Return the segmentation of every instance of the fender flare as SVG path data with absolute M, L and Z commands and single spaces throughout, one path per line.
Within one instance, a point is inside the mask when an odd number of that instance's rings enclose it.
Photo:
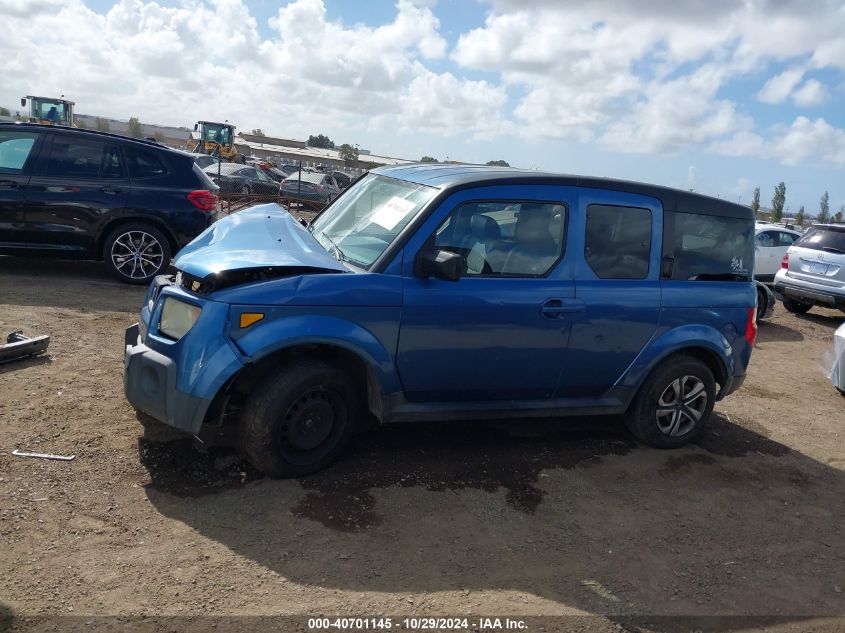
M 718 364 L 721 374 L 715 377 L 718 381 L 734 375 L 735 365 L 734 351 L 726 336 L 711 326 L 697 325 L 685 325 L 671 329 L 650 342 L 643 351 L 628 368 L 617 386 L 629 388 L 634 395 L 650 373 L 669 356 L 687 350 L 702 350 L 710 355 Z
M 327 345 L 343 349 L 356 355 L 370 368 L 384 394 L 399 392 L 401 388 L 391 355 L 379 339 L 369 331 L 359 325 L 339 318 L 317 315 L 298 315 L 277 319 L 257 328 L 238 339 L 236 345 L 251 363 L 255 363 L 272 354 L 283 350 L 306 345 Z

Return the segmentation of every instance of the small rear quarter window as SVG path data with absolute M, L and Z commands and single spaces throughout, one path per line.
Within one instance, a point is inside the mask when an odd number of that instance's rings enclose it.
M 672 278 L 682 280 L 750 280 L 754 258 L 754 220 L 693 213 L 676 213 L 674 224 L 674 261 Z
M 138 147 L 130 146 L 124 146 L 124 151 L 131 178 L 136 179 L 160 177 L 167 176 L 169 172 L 167 165 L 164 161 L 156 152 Z

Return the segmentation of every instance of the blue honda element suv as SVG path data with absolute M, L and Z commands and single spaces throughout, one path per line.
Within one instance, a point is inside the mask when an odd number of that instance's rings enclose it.
M 134 407 L 167 424 L 195 434 L 204 426 L 237 424 L 242 450 L 257 468 L 273 476 L 298 476 L 317 471 L 338 456 L 359 421 L 373 417 L 382 423 L 440 420 L 577 416 L 623 413 L 630 431 L 643 443 L 660 448 L 682 446 L 699 435 L 715 403 L 742 384 L 755 339 L 754 218 L 750 208 L 684 191 L 630 182 L 476 166 L 411 165 L 374 170 L 350 187 L 307 227 L 276 204 L 258 206 L 218 221 L 177 254 L 175 276 L 158 276 L 147 291 L 139 323 L 126 330 L 125 394 Z

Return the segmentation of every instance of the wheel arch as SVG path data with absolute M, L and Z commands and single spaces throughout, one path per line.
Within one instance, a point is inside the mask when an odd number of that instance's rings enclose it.
M 687 355 L 701 361 L 709 368 L 720 388 L 717 394 L 717 399 L 734 373 L 735 365 L 731 346 L 725 337 L 713 328 L 702 326 L 685 326 L 671 331 L 654 341 L 650 347 L 634 361 L 627 371 L 620 385 L 630 390 L 632 400 L 648 377 L 669 358 L 681 355 Z
M 246 395 L 277 367 L 306 358 L 324 360 L 341 369 L 348 375 L 358 388 L 369 411 L 381 421 L 383 414 L 383 401 L 384 387 L 370 361 L 359 352 L 333 342 L 312 342 L 299 342 L 269 351 L 245 366 L 229 379 L 227 384 L 218 394 L 218 398 L 224 392 Z

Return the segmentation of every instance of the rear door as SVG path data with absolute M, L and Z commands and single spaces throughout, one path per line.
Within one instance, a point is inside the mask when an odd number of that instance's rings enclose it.
M 781 266 L 781 262 L 788 249 L 796 240 L 800 236 L 788 231 L 771 229 L 758 233 L 755 242 L 755 258 L 754 277 L 762 281 L 771 281 Z
M 27 129 L 17 129 L 9 127 L 0 130 L 0 248 L 5 247 L 19 248 L 25 246 L 26 236 L 24 221 L 24 205 L 31 173 L 39 147 L 39 142 L 44 135 L 38 131 Z
M 30 181 L 24 219 L 26 238 L 33 248 L 66 253 L 70 256 L 94 256 L 96 239 L 100 227 L 110 215 L 120 213 L 125 209 L 130 193 L 130 183 L 118 143 L 110 139 L 90 138 L 80 134 L 54 134 L 41 153 L 36 169 Z
M 615 384 L 655 333 L 659 324 L 661 303 L 661 289 L 659 265 L 663 217 L 662 207 L 657 199 L 632 194 L 583 188 L 578 201 L 578 214 L 573 214 L 571 247 L 578 255 L 575 262 L 576 297 L 583 310 L 573 321 L 569 347 L 556 396 L 590 398 L 603 394 Z

